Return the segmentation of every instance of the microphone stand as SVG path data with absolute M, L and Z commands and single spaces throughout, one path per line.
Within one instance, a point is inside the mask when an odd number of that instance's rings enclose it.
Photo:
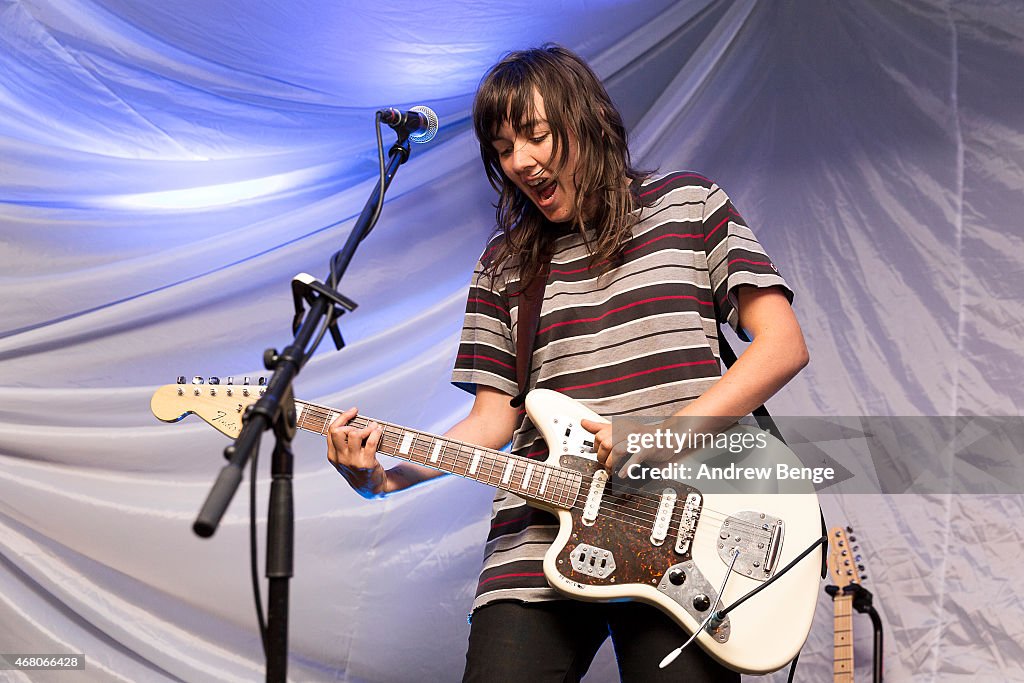
M 398 169 L 410 156 L 408 131 L 398 130 L 398 139 L 391 148 L 383 182 L 378 181 L 343 247 L 331 257 L 328 286 L 305 274 L 297 275 L 292 282 L 296 311 L 292 327 L 294 341 L 280 353 L 268 348 L 264 354 L 264 366 L 273 372 L 264 394 L 243 416 L 243 428 L 234 443 L 225 449 L 224 454 L 229 463 L 222 468 L 193 525 L 194 532 L 201 537 L 209 537 L 214 533 L 241 481 L 244 465 L 257 454 L 262 432 L 272 428 L 275 438 L 268 512 L 266 574 L 269 581 L 267 630 L 264 640 L 267 683 L 286 682 L 289 594 L 289 582 L 293 574 L 294 527 L 292 486 L 293 458 L 291 443 L 296 431 L 296 416 L 291 383 L 316 348 L 307 348 L 320 324 L 327 326 L 338 350 L 345 345 L 337 325 L 337 318 L 357 305 L 334 289 L 346 270 L 359 244 L 376 222 L 378 204 Z M 303 301 L 310 302 L 310 311 L 304 312 Z

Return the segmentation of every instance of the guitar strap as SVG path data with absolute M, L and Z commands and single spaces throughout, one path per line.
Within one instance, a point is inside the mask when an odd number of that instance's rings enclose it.
M 777 425 L 764 404 L 763 404 L 751 412 L 760 427 L 768 431 L 776 438 L 784 443 L 786 443 Z M 719 323 L 718 334 L 720 354 L 722 360 L 728 369 L 736 362 L 737 357 L 726 337 L 723 328 L 722 323 Z
M 751 412 L 759 426 L 768 431 L 781 442 L 785 444 L 786 442 L 780 430 L 764 404 Z M 721 322 L 719 324 L 718 334 L 721 359 L 728 369 L 737 361 L 736 355 L 725 336 Z M 827 558 L 826 553 L 822 552 L 821 576 L 823 580 L 827 577 Z M 823 514 L 819 506 L 821 517 L 822 536 L 827 537 L 828 533 Z
M 536 341 L 536 336 L 545 289 L 550 270 L 550 261 L 546 258 L 542 269 L 518 295 L 518 326 L 516 350 L 516 372 L 519 392 L 509 403 L 517 408 L 523 405 L 529 389 L 528 385 L 531 367 L 532 355 Z

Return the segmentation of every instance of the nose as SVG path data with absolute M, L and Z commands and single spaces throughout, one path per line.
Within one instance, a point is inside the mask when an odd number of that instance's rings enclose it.
M 520 174 L 530 171 L 536 166 L 536 162 L 531 152 L 527 143 L 516 141 L 513 143 L 511 168 L 515 173 Z

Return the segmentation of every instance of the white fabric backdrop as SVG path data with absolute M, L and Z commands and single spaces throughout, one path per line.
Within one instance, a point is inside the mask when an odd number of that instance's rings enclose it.
M 152 390 L 180 375 L 258 375 L 263 348 L 288 341 L 291 277 L 302 270 L 321 277 L 370 191 L 376 167 L 371 113 L 378 107 L 429 104 L 442 116 L 442 132 L 399 172 L 376 230 L 359 253 L 342 290 L 361 305 L 341 322 L 349 345 L 342 353 L 325 345 L 296 382 L 300 397 L 438 431 L 462 415 L 470 399 L 447 383 L 470 270 L 494 219 L 467 117 L 472 93 L 483 71 L 506 50 L 556 40 L 586 55 L 606 81 L 632 129 L 636 161 L 647 168 L 700 170 L 725 186 L 794 287 L 813 362 L 770 406 L 786 415 L 1020 415 L 1024 188 L 1024 6 L 997 0 L 866 0 L 859 3 L 683 0 L 457 3 L 429 12 L 419 3 L 270 2 L 102 0 L 0 0 L 0 652 L 85 652 L 89 666 L 79 681 L 260 680 L 263 667 L 249 587 L 245 487 L 212 540 L 193 537 L 190 525 L 220 465 L 225 439 L 195 419 L 174 426 L 156 422 L 147 408 Z M 292 585 L 291 677 L 303 681 L 458 681 L 491 490 L 450 478 L 377 503 L 355 497 L 325 461 L 323 443 L 307 433 L 296 440 L 296 575 Z M 1020 588 L 1022 495 L 826 495 L 822 501 L 829 524 L 852 523 L 865 541 L 872 588 L 886 624 L 888 681 L 1024 680 L 1024 592 Z M 831 670 L 831 607 L 823 596 L 797 680 L 827 680 Z M 869 680 L 870 626 L 856 618 L 858 680 Z M 587 680 L 615 680 L 614 664 L 605 650 Z M 36 673 L 31 680 L 69 680 L 69 675 Z

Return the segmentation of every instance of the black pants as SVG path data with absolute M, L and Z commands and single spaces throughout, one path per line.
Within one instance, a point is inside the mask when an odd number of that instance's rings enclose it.
M 558 683 L 577 682 L 584 676 L 601 644 L 611 634 L 621 679 L 625 683 L 739 683 L 740 675 L 720 665 L 693 643 L 669 667 L 658 669 L 659 662 L 687 639 L 686 633 L 658 609 L 641 603 L 586 603 L 569 599 L 537 603 L 497 602 L 480 608 L 473 614 L 463 683 Z

